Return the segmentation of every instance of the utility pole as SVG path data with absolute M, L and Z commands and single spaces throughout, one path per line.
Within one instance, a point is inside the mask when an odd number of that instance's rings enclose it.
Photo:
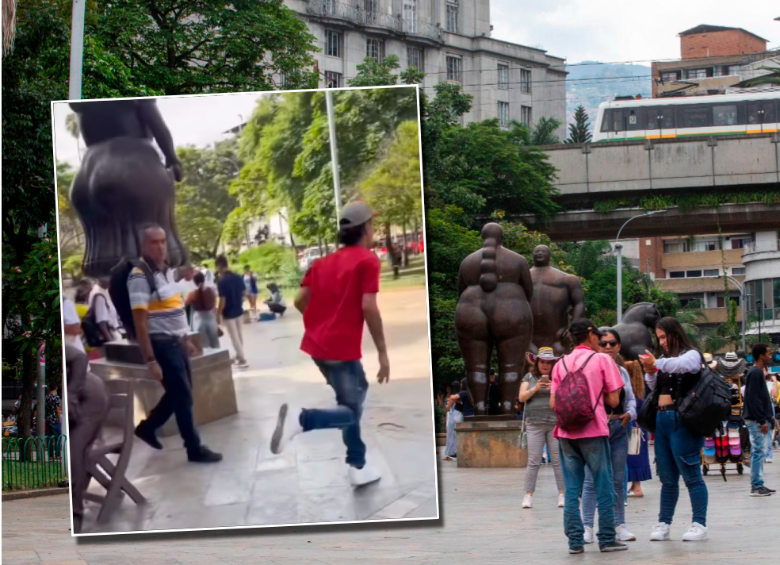
M 76 100 L 81 99 L 82 95 L 83 44 L 86 0 L 72 0 L 72 7 L 71 47 L 70 58 L 69 95 L 69 100 Z
M 337 231 L 340 227 L 340 210 L 341 206 L 340 183 L 338 152 L 335 122 L 335 116 L 332 95 L 332 90 L 326 90 L 326 103 L 328 119 L 332 166 L 335 200 L 337 227 Z

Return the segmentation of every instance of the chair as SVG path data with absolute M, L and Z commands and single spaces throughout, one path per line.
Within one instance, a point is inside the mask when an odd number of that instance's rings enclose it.
M 98 524 L 103 524 L 107 522 L 112 514 L 121 503 L 125 493 L 138 505 L 146 503 L 146 499 L 141 494 L 136 487 L 129 482 L 125 476 L 130 460 L 134 438 L 134 387 L 132 381 L 118 379 L 111 381 L 113 391 L 110 395 L 110 410 L 119 410 L 123 412 L 123 436 L 120 441 L 96 446 L 92 448 L 87 458 L 87 470 L 90 476 L 105 488 L 106 494 L 101 496 L 93 493 L 86 493 L 86 499 L 99 503 L 101 507 L 97 519 Z M 115 465 L 107 455 L 118 455 L 118 459 Z

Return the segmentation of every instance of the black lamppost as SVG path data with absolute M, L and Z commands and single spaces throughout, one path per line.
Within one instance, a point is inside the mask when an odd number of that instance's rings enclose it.
M 762 307 L 762 301 L 757 299 L 756 303 L 758 312 L 758 342 L 761 342 L 761 329 Z

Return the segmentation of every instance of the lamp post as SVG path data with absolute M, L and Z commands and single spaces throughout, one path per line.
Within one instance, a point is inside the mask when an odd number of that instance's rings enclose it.
M 646 213 L 631 217 L 623 224 L 618 232 L 615 245 L 615 248 L 617 252 L 617 321 L 619 324 L 622 320 L 622 250 L 623 246 L 619 241 L 622 231 L 628 223 L 635 219 L 650 216 L 661 213 L 664 213 L 668 210 L 655 210 Z
M 340 213 L 341 205 L 339 163 L 335 121 L 335 115 L 332 96 L 333 94 L 331 90 L 326 90 L 326 105 L 329 129 L 329 136 L 331 152 L 331 159 L 335 197 L 335 202 L 337 226 L 337 231 L 340 227 Z
M 761 340 L 761 329 L 762 307 L 762 302 L 759 298 L 756 302 L 758 313 L 758 342 L 762 341 Z
M 70 100 L 74 100 L 81 99 L 82 89 L 83 45 L 86 0 L 73 0 L 72 5 L 71 49 L 70 54 L 69 87 L 69 92 L 68 96 Z
M 731 276 L 725 275 L 718 275 L 713 278 L 719 279 L 725 276 L 726 279 L 734 284 L 740 292 L 740 301 L 742 317 L 741 325 L 742 331 L 741 330 L 742 338 L 741 340 L 742 344 L 742 350 L 747 353 L 746 344 L 746 301 L 747 297 L 745 293 L 745 286 Z

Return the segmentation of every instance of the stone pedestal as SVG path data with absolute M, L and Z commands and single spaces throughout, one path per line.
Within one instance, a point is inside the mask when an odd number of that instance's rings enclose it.
M 145 365 L 146 362 L 139 346 L 135 343 L 130 342 L 125 339 L 109 342 L 104 345 L 104 355 L 106 360 L 119 363 L 123 363 Z M 190 332 L 188 336 L 191 343 L 201 352 L 203 352 L 201 335 L 197 332 Z
M 205 349 L 203 354 L 190 359 L 194 405 L 194 419 L 196 425 L 206 424 L 237 413 L 237 404 L 229 352 L 224 349 Z M 121 362 L 105 358 L 90 362 L 91 371 L 106 381 L 107 389 L 112 390 L 111 380 L 120 378 L 134 381 L 135 393 L 135 423 L 137 424 L 147 416 L 160 400 L 164 392 L 162 384 L 152 377 L 145 364 Z M 162 436 L 179 435 L 174 416 L 157 433 Z M 114 354 L 133 355 L 132 350 L 138 347 L 126 342 L 113 342 L 116 346 Z M 109 421 L 109 425 L 122 425 L 122 422 Z
M 457 461 L 458 467 L 474 468 L 495 468 L 508 467 L 521 468 L 527 466 L 527 450 L 521 450 L 518 446 L 518 438 L 520 434 L 522 422 L 517 420 L 485 420 L 464 421 L 456 426 L 457 444 Z

